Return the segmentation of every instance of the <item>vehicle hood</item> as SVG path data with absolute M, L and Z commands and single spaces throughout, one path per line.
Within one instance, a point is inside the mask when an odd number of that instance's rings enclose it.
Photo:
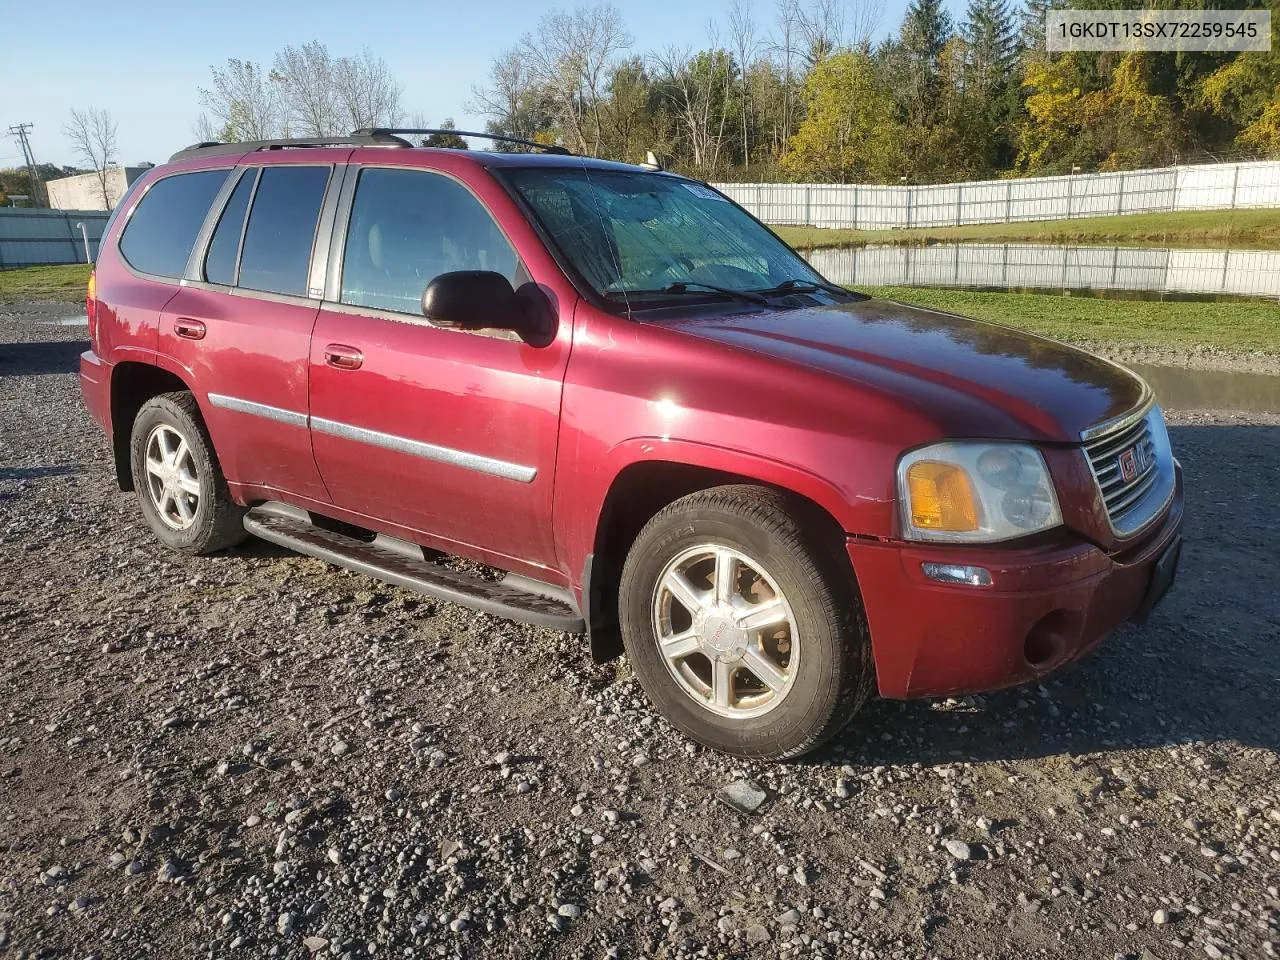
M 1008 327 L 885 300 L 875 299 L 856 302 L 683 319 L 672 324 L 686 334 L 762 354 L 793 365 L 822 371 L 859 386 L 885 394 L 927 416 L 944 435 L 1078 443 L 1082 430 L 1135 408 L 1146 396 L 1146 384 L 1122 367 L 1078 349 Z

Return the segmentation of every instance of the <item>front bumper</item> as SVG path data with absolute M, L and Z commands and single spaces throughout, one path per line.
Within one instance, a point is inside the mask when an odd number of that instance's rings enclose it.
M 1129 619 L 1149 613 L 1155 568 L 1163 556 L 1162 575 L 1173 565 L 1183 518 L 1182 471 L 1177 467 L 1175 495 L 1162 522 L 1139 543 L 1111 556 L 1091 543 L 1017 548 L 958 548 L 924 544 L 849 539 L 846 546 L 858 580 L 870 632 L 880 694 L 890 699 L 981 692 L 1034 680 L 1090 651 L 1099 641 Z M 981 587 L 937 583 L 925 577 L 920 565 L 927 561 L 978 565 L 991 571 L 992 585 Z

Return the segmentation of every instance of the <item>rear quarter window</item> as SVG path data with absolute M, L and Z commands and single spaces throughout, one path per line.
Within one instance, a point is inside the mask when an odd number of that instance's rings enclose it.
M 197 236 L 213 201 L 229 174 L 229 170 L 219 169 L 171 175 L 154 183 L 131 212 L 119 244 L 120 253 L 128 264 L 139 272 L 169 278 L 181 278 Z

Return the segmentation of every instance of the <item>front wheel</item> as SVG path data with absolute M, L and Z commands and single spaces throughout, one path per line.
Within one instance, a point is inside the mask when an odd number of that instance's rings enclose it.
M 155 396 L 142 405 L 134 421 L 131 436 L 131 469 L 143 515 L 155 536 L 170 549 L 197 555 L 211 553 L 243 541 L 248 536 L 243 527 L 244 510 L 232 501 L 194 397 L 183 391 Z
M 653 517 L 637 537 L 624 566 L 620 595 L 620 616 L 625 647 L 644 690 L 670 722 L 688 736 L 714 749 L 745 757 L 778 759 L 797 756 L 815 748 L 840 730 L 869 695 L 874 674 L 861 604 L 851 570 L 813 518 L 802 518 L 806 510 L 775 490 L 748 486 L 727 486 L 694 493 L 669 505 Z

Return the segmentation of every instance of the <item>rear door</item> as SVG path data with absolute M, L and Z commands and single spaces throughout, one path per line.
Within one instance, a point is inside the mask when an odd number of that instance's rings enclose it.
M 312 262 L 318 235 L 327 246 L 328 231 L 319 229 L 329 186 L 340 176 L 341 166 L 308 152 L 285 162 L 243 166 L 224 190 L 225 203 L 204 230 L 207 243 L 198 244 L 183 287 L 161 313 L 160 348 L 191 373 L 226 477 L 243 497 L 269 498 L 281 494 L 325 503 L 329 500 L 312 455 L 308 426 L 308 353 L 322 288 L 324 251 L 319 254 L 320 274 L 313 282 Z
M 331 259 L 329 300 L 322 306 L 312 341 L 310 401 L 314 452 L 334 503 L 357 513 L 427 534 L 428 541 L 445 549 L 461 544 L 493 563 L 540 568 L 554 565 L 551 505 L 562 380 L 570 347 L 572 302 L 562 309 L 559 334 L 549 345 L 533 346 L 506 332 L 472 332 L 434 327 L 421 314 L 421 295 L 434 276 L 454 270 L 492 270 L 504 274 L 517 288 L 540 278 L 532 275 L 493 210 L 478 193 L 485 185 L 440 170 L 351 166 L 338 215 L 338 232 L 345 235 L 345 247 Z M 508 199 L 504 214 L 518 217 Z

